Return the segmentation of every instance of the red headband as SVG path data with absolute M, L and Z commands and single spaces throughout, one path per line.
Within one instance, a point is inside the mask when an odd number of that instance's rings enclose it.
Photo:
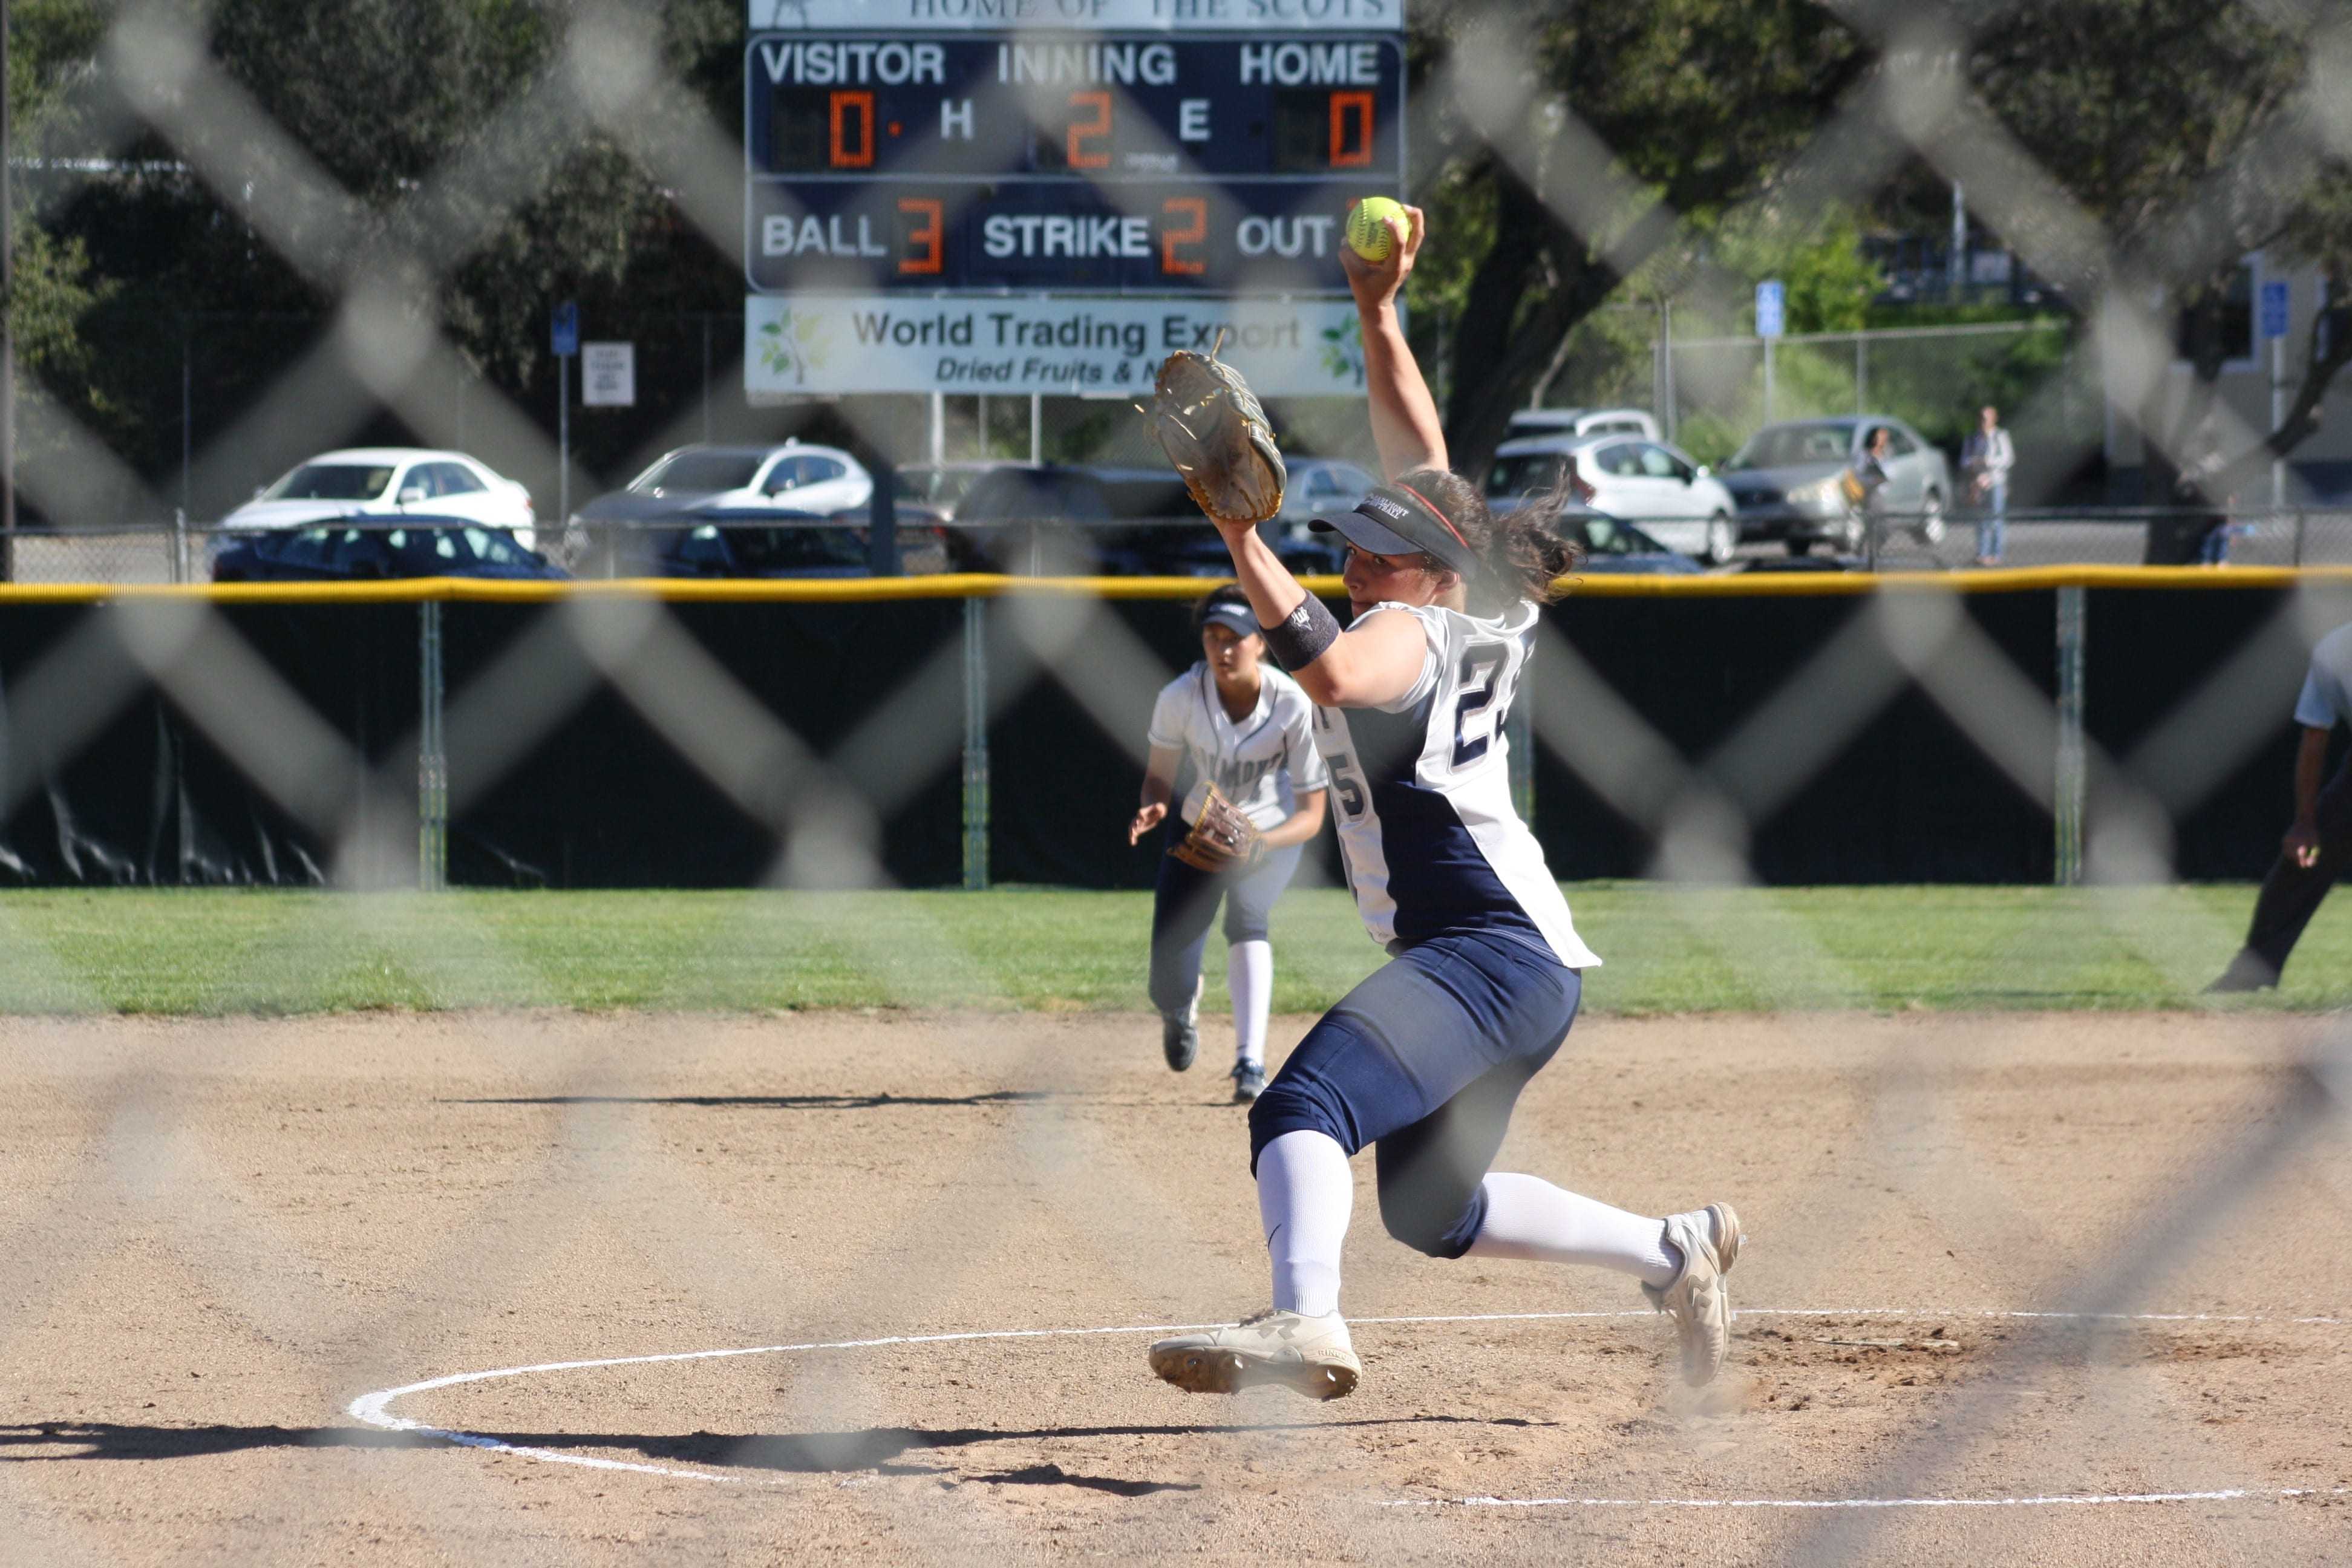
M 1392 479 L 1387 482 L 1393 488 L 1412 497 L 1430 511 L 1464 547 L 1475 556 L 1476 552 L 1443 510 L 1416 490 L 1399 480 Z

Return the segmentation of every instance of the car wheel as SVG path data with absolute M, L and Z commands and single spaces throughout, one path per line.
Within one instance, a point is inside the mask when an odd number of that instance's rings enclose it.
M 1931 548 L 1942 543 L 1947 532 L 1946 501 L 1941 493 L 1931 489 L 1925 496 L 1922 508 L 1922 516 L 1913 531 L 1919 542 Z
M 1738 529 L 1727 514 L 1717 511 L 1708 521 L 1702 558 L 1710 565 L 1722 565 L 1733 558 L 1738 541 Z

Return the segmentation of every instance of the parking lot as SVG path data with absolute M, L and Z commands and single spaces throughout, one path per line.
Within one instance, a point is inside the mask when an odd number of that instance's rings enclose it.
M 103 583 L 131 584 L 173 583 L 179 546 L 170 528 L 22 534 L 16 544 L 16 580 L 28 584 Z M 2028 516 L 2012 519 L 2008 527 L 2005 565 L 2026 567 L 2074 563 L 2137 565 L 2144 559 L 2147 524 L 2136 516 Z M 2352 512 L 2333 511 L 2249 521 L 2231 542 L 2228 562 L 2235 565 L 2352 564 Z M 1888 570 L 1967 569 L 1975 558 L 1976 538 L 1973 524 L 1964 520 L 1951 522 L 1941 542 L 1931 550 L 1900 534 L 1882 551 L 1881 566 Z M 1786 559 L 1788 551 L 1778 541 L 1743 542 L 1731 570 Z M 204 535 L 191 530 L 184 548 L 193 575 L 203 576 Z

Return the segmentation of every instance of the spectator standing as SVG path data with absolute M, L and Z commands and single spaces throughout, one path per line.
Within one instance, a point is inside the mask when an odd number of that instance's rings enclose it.
M 2010 433 L 2000 426 L 1998 407 L 1988 405 L 1981 409 L 1979 427 L 1967 437 L 1960 459 L 1971 506 L 1976 509 L 1978 538 L 1976 564 L 1981 567 L 2000 565 L 2005 552 L 2005 521 L 2009 478 L 2016 458 Z
M 2275 985 L 2288 955 L 2352 854 L 2352 763 L 2343 767 L 2322 787 L 2331 731 L 2352 717 L 2352 623 L 2328 633 L 2316 646 L 2293 716 L 2302 728 L 2294 768 L 2294 820 L 2283 839 L 2281 852 L 2263 884 L 2244 946 L 2221 975 L 2206 989 L 2212 993 L 2245 992 Z
M 1848 494 L 1862 522 L 1862 542 L 1871 569 L 1875 570 L 1882 527 L 1881 517 L 1882 500 L 1889 479 L 1885 464 L 1891 452 L 1891 432 L 1885 426 L 1877 426 L 1868 432 L 1864 453 L 1851 467 Z

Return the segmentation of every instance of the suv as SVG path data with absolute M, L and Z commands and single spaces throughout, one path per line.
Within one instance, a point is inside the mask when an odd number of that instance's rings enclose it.
M 1822 541 L 1850 553 L 1861 552 L 1875 519 L 1882 529 L 1891 523 L 1931 548 L 1943 540 L 1954 485 L 1945 455 L 1906 422 L 1885 414 L 1778 422 L 1759 428 L 1723 467 L 1723 479 L 1738 507 L 1739 521 L 1746 537 L 1784 540 L 1790 554 L 1802 555 Z M 1885 483 L 1867 516 L 1852 500 L 1846 478 L 1880 426 L 1890 434 Z
M 1663 438 L 1655 419 L 1645 411 L 1631 408 L 1538 408 L 1518 410 L 1510 416 L 1506 439 L 1541 436 L 1584 437 L 1597 435 L 1633 435 L 1655 442 Z

